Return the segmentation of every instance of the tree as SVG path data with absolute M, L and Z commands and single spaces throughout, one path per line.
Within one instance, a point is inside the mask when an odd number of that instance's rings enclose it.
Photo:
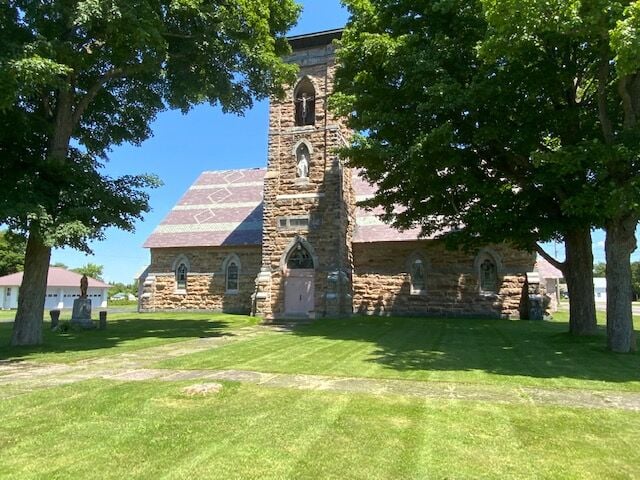
M 18 272 L 23 270 L 26 245 L 24 237 L 5 230 L 6 231 L 0 231 L 0 276 L 3 276 Z
M 71 271 L 81 274 L 94 279 L 102 281 L 103 270 L 103 266 L 101 265 L 91 263 L 87 263 L 86 265 L 76 268 L 72 269 Z
M 362 133 L 345 153 L 354 165 L 365 169 L 365 176 L 379 187 L 369 206 L 384 206 L 386 219 L 401 227 L 419 224 L 425 233 L 439 232 L 453 244 L 470 246 L 503 239 L 525 249 L 535 250 L 564 272 L 571 298 L 570 330 L 576 334 L 593 333 L 596 327 L 592 277 L 591 226 L 604 226 L 607 231 L 607 276 L 616 293 L 608 305 L 608 344 L 613 351 L 628 351 L 633 348 L 628 267 L 634 236 L 639 199 L 637 130 L 634 116 L 640 107 L 638 68 L 637 2 L 555 2 L 491 0 L 419 1 L 348 0 L 352 17 L 343 36 L 334 106 L 340 113 L 349 114 L 349 125 Z M 567 256 L 560 264 L 540 248 L 539 241 L 563 239 Z
M 536 250 L 563 272 L 571 295 L 570 331 L 575 334 L 594 334 L 596 326 L 592 276 L 591 213 L 567 209 L 567 201 L 585 197 L 592 191 L 584 163 L 555 163 L 542 155 L 553 149 L 559 138 L 572 137 L 576 123 L 566 85 L 574 72 L 569 69 L 561 80 L 552 76 L 562 59 L 529 54 L 507 63 L 494 44 L 485 45 L 492 32 L 479 2 L 462 0 L 450 2 L 405 2 L 359 1 L 347 2 L 353 15 L 342 38 L 334 108 L 349 116 L 350 127 L 367 135 L 356 135 L 353 144 L 344 152 L 354 166 L 364 168 L 364 176 L 379 187 L 375 196 L 367 205 L 385 207 L 384 218 L 402 229 L 419 224 L 425 234 L 439 234 L 451 244 L 473 248 L 482 243 L 507 241 L 525 250 Z M 539 241 L 565 240 L 566 262 L 557 262 L 539 247 Z
M 69 269 L 67 265 L 61 262 L 57 262 L 50 265 L 52 267 L 62 268 L 67 270 Z
M 12 126 L 0 135 L 0 151 L 7 160 L 0 168 L 0 220 L 28 234 L 25 273 L 12 340 L 12 344 L 40 344 L 46 276 L 52 246 L 67 245 L 86 250 L 88 241 L 102 236 L 107 225 L 127 229 L 148 209 L 146 189 L 157 185 L 156 179 L 148 176 L 106 177 L 100 169 L 110 147 L 125 142 L 138 144 L 151 135 L 149 124 L 164 108 L 178 108 L 185 112 L 198 103 L 220 104 L 225 112 L 239 113 L 252 105 L 252 97 L 282 93 L 282 85 L 293 78 L 295 67 L 281 60 L 289 47 L 283 35 L 295 22 L 299 9 L 293 0 L 268 0 L 245 2 L 176 0 L 68 0 L 52 2 L 34 2 L 30 0 L 9 0 L 0 6 L 0 126 Z

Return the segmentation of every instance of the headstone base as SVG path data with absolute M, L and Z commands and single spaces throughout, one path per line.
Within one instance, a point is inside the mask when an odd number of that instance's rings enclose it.
M 85 297 L 81 297 L 74 300 L 72 313 L 71 324 L 79 326 L 86 329 L 90 329 L 95 328 L 95 325 L 91 319 L 91 299 Z

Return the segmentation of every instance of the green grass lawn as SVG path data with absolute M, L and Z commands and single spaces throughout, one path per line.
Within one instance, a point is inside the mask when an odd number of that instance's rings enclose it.
M 159 367 L 197 369 L 242 369 L 266 372 L 299 373 L 339 376 L 351 376 L 449 382 L 458 382 L 515 386 L 562 387 L 640 391 L 640 354 L 613 354 L 605 350 L 604 328 L 597 336 L 586 338 L 571 337 L 567 332 L 568 326 L 562 319 L 550 322 L 466 319 L 370 318 L 357 317 L 343 320 L 319 320 L 312 324 L 299 326 L 290 332 L 265 335 L 219 348 L 161 362 Z
M 0 359 L 22 359 L 49 362 L 69 362 L 124 352 L 202 337 L 233 335 L 233 330 L 255 324 L 257 319 L 249 316 L 202 313 L 177 313 L 145 314 L 131 313 L 109 314 L 107 330 L 91 330 L 73 329 L 65 333 L 51 332 L 49 322 L 44 322 L 44 344 L 39 346 L 14 348 L 8 346 L 13 325 L 10 321 L 0 321 Z M 9 320 L 15 316 L 15 312 L 0 312 L 0 319 Z M 71 313 L 64 311 L 61 317 L 61 322 L 68 321 Z
M 226 383 L 223 392 L 205 397 L 187 397 L 180 392 L 185 383 L 91 381 L 29 393 L 4 401 L 0 414 L 0 477 L 11 479 L 91 478 L 252 479 L 458 479 L 485 478 L 610 479 L 637 478 L 640 459 L 640 414 L 620 411 L 505 405 L 464 401 L 430 400 L 321 392 L 309 392 Z

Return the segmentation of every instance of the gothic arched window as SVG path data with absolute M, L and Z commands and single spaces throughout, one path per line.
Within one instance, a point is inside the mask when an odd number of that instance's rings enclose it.
M 296 178 L 308 178 L 309 174 L 310 158 L 309 148 L 305 143 L 301 143 L 296 150 Z
M 176 283 L 177 289 L 182 290 L 186 290 L 187 286 L 187 275 L 188 271 L 187 267 L 185 263 L 180 263 L 176 270 Z
M 420 259 L 415 259 L 411 265 L 411 293 L 415 294 L 422 293 L 426 290 L 426 286 L 425 269 L 424 262 Z
M 497 267 L 495 261 L 486 256 L 480 263 L 480 291 L 483 293 L 498 293 L 498 282 Z
M 226 291 L 239 291 L 239 267 L 236 261 L 232 260 L 227 264 L 226 271 Z
M 301 243 L 297 243 L 290 254 L 287 261 L 287 269 L 313 269 L 314 267 L 313 258 L 309 252 Z
M 297 85 L 294 92 L 295 114 L 295 125 L 298 126 L 315 125 L 315 89 L 311 81 L 305 76 Z

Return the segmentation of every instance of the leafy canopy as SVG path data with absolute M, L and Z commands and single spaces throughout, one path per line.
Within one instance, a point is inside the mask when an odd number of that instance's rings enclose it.
M 54 1 L 8 0 L 0 5 L 0 157 L 0 219 L 16 230 L 31 230 L 35 225 L 48 245 L 67 245 L 86 250 L 88 239 L 101 237 L 106 226 L 131 229 L 136 218 L 149 209 L 147 189 L 159 185 L 157 178 L 147 175 L 112 178 L 104 174 L 103 165 L 110 147 L 126 142 L 138 145 L 152 134 L 149 126 L 159 112 L 167 108 L 177 108 L 185 112 L 198 103 L 220 104 L 224 111 L 238 113 L 251 106 L 253 96 L 260 98 L 281 92 L 282 85 L 293 76 L 295 67 L 282 62 L 281 56 L 289 50 L 284 35 L 297 19 L 299 8 L 292 0 L 207 1 L 203 0 L 64 0 Z
M 23 270 L 26 246 L 25 238 L 10 231 L 6 230 L 4 231 L 0 231 L 0 276 L 3 276 L 18 272 Z
M 467 243 L 508 240 L 529 250 L 537 241 L 559 238 L 572 227 L 599 225 L 622 210 L 639 212 L 638 132 L 624 103 L 625 88 L 632 96 L 631 112 L 640 113 L 637 42 L 638 2 L 594 2 L 482 0 L 411 1 L 351 0 L 346 2 L 352 16 L 341 40 L 340 60 L 333 106 L 340 113 L 349 116 L 349 125 L 360 133 L 344 153 L 379 189 L 368 205 L 385 207 L 385 219 L 402 228 L 421 224 L 424 233 L 449 232 L 448 239 Z

